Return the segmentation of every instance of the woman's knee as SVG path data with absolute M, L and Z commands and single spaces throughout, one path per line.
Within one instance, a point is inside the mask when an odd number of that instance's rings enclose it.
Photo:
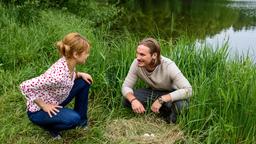
M 84 89 L 84 87 L 89 88 L 91 84 L 90 84 L 81 78 L 77 79 L 76 78 L 75 82 L 79 87 L 83 87 Z

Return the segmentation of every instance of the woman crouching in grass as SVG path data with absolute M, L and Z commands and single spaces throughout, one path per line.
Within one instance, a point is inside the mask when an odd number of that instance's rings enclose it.
M 82 36 L 78 33 L 70 33 L 65 36 L 63 40 L 56 43 L 56 45 L 62 57 L 49 68 L 46 72 L 39 76 L 23 82 L 20 86 L 20 89 L 23 95 L 25 95 L 27 102 L 27 113 L 29 118 L 33 123 L 38 125 L 48 131 L 55 138 L 61 138 L 60 131 L 74 128 L 77 126 L 86 127 L 87 125 L 88 91 L 92 82 L 92 78 L 89 74 L 81 72 L 75 72 L 75 68 L 77 64 L 84 64 L 87 59 L 89 55 L 90 46 L 88 41 Z M 75 97 L 74 109 L 64 108 Z

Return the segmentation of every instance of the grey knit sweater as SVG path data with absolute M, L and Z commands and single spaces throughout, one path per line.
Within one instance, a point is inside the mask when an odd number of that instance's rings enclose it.
M 153 89 L 159 90 L 170 91 L 173 89 L 178 89 L 175 91 L 170 93 L 172 100 L 173 101 L 185 99 L 191 96 L 192 94 L 192 87 L 189 82 L 184 76 L 182 73 L 173 61 L 165 57 L 161 56 L 161 63 L 157 66 L 153 72 L 148 72 L 145 68 L 141 67 L 138 67 L 137 60 L 135 59 L 131 65 L 127 76 L 122 86 L 122 92 L 123 96 L 126 96 L 129 92 L 133 93 L 133 87 L 139 77 L 141 79 L 146 83 Z

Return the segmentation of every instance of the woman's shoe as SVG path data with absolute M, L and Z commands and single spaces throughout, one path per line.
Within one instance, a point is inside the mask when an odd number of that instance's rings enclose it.
M 57 139 L 58 140 L 62 138 L 60 134 L 60 132 L 56 131 L 49 131 L 50 135 L 54 138 L 52 139 Z

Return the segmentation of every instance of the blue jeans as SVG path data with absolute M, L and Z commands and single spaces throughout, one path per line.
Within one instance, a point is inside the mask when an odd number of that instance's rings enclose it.
M 76 79 L 68 97 L 60 104 L 64 108 L 60 108 L 58 114 L 51 117 L 50 117 L 47 112 L 45 112 L 42 110 L 35 112 L 28 112 L 28 116 L 31 121 L 35 124 L 36 124 L 49 131 L 60 131 L 74 128 L 77 126 L 86 126 L 87 124 L 87 119 L 88 99 L 88 94 L 90 86 L 91 85 L 87 83 L 82 79 Z M 75 97 L 75 102 L 74 109 L 65 108 L 65 106 L 71 102 L 74 97 Z

